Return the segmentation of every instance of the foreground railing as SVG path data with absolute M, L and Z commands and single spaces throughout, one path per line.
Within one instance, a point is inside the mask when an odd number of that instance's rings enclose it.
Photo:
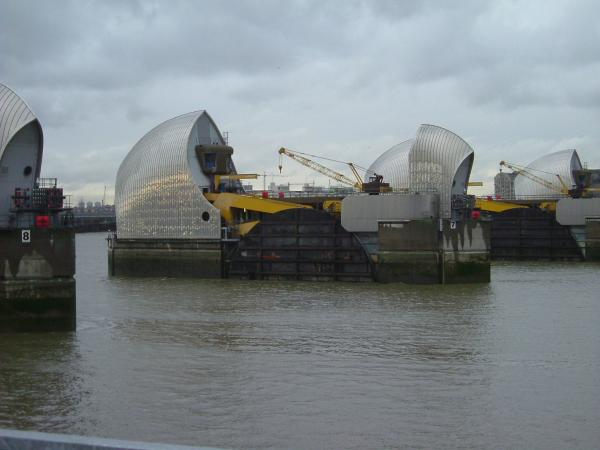
M 547 201 L 558 200 L 564 198 L 569 198 L 569 195 L 556 193 L 557 194 L 539 195 L 521 195 L 509 196 L 483 195 L 476 196 L 483 199 L 505 201 Z
M 146 443 L 130 441 L 79 436 L 23 431 L 0 429 L 0 450 L 20 450 L 24 449 L 31 450 L 116 450 L 120 449 L 129 450 L 192 450 L 196 449 L 211 450 L 207 447 L 196 447 L 164 444 Z

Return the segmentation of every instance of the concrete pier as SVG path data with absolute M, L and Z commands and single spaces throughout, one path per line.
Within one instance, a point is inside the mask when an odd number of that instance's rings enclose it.
M 437 221 L 430 219 L 396 222 L 380 222 L 378 231 L 379 247 L 376 263 L 376 280 L 380 282 L 402 282 L 414 284 L 436 284 L 440 282 L 440 257 L 437 226 Z
M 600 218 L 595 218 L 586 220 L 586 248 L 585 253 L 587 261 L 600 261 Z
M 461 283 L 490 283 L 490 246 L 491 222 L 480 220 L 466 220 L 455 223 L 454 229 L 449 221 L 444 221 L 443 226 L 441 249 L 443 260 L 441 267 L 442 284 Z
M 379 249 L 376 259 L 376 280 L 382 282 L 401 282 L 417 284 L 485 283 L 490 281 L 490 259 L 489 254 L 490 222 L 470 220 L 461 221 L 452 226 L 450 221 L 444 221 L 441 231 L 438 220 L 430 219 L 388 222 L 380 222 L 378 231 Z
M 108 252 L 108 265 L 109 275 L 116 276 L 161 277 L 208 278 L 218 278 L 222 277 L 221 246 L 220 240 L 197 239 L 163 239 L 159 240 L 145 239 L 118 239 L 113 237 L 109 239 Z
M 75 237 L 72 229 L 14 229 L 0 231 L 0 332 L 27 331 L 74 331 L 76 324 L 75 254 Z

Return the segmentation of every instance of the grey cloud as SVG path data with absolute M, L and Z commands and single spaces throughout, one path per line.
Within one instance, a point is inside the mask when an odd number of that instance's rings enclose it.
M 591 151 L 600 144 L 597 126 L 600 113 L 600 28 L 597 21 L 600 8 L 595 1 L 517 2 L 357 1 L 245 1 L 223 2 L 193 1 L 30 1 L 0 0 L 0 81 L 10 85 L 26 99 L 43 123 L 46 140 L 44 172 L 54 172 L 78 192 L 113 184 L 116 168 L 130 147 L 150 128 L 174 115 L 200 108 L 208 109 L 222 129 L 232 131 L 240 171 L 275 167 L 274 149 L 283 144 L 367 165 L 394 142 L 412 137 L 419 123 L 435 123 L 472 138 L 477 152 L 475 173 L 487 174 L 501 153 L 525 162 L 556 143 L 575 138 Z M 88 155 L 110 159 L 91 170 Z M 600 165 L 597 156 L 590 157 L 591 164 Z
M 302 2 L 271 2 L 258 9 L 250 3 L 175 2 L 156 2 L 153 8 L 144 8 L 145 3 L 119 2 L 87 2 L 43 3 L 9 2 L 7 13 L 1 23 L 5 40 L 12 42 L 3 50 L 7 56 L 2 64 L 7 72 L 14 72 L 27 84 L 50 84 L 54 86 L 76 86 L 100 90 L 136 84 L 141 80 L 192 73 L 201 77 L 229 71 L 247 74 L 258 73 L 299 63 L 304 58 L 313 57 L 324 52 L 338 50 L 344 47 L 344 37 L 331 32 L 330 24 L 309 4 Z M 31 26 L 24 26 L 32 9 L 39 11 Z

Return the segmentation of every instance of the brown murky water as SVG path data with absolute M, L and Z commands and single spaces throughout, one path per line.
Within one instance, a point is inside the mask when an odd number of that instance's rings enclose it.
M 238 448 L 592 448 L 600 445 L 600 264 L 494 264 L 491 285 L 463 286 L 418 286 L 336 283 L 332 284 L 107 278 L 104 234 L 77 235 L 78 332 L 0 335 L 0 427 L 160 442 Z

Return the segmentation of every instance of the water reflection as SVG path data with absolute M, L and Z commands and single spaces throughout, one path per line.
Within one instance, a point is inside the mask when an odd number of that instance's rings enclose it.
M 0 426 L 56 430 L 108 437 L 234 448 L 245 448 L 542 447 L 593 447 L 600 437 L 595 425 L 600 419 L 596 400 L 600 395 L 600 340 L 597 265 L 494 265 L 491 285 L 419 286 L 339 283 L 296 283 L 213 280 L 165 280 L 107 278 L 103 236 L 79 235 L 77 241 L 78 330 L 76 334 L 14 335 L 0 341 Z
M 482 328 L 487 327 L 490 286 L 453 286 L 441 291 L 436 287 L 417 287 L 334 283 L 326 284 L 231 281 L 139 280 L 117 279 L 113 295 L 120 299 L 119 312 L 125 316 L 113 331 L 133 343 L 188 345 L 222 351 L 258 351 L 327 354 L 346 354 L 350 356 L 403 357 L 432 359 L 477 357 L 478 351 L 475 344 Z M 142 282 L 144 286 L 144 296 L 135 294 Z
M 0 340 L 0 427 L 14 427 L 44 431 L 58 432 L 78 426 L 80 412 L 89 403 L 89 393 L 84 390 L 82 380 L 88 375 L 81 371 L 81 356 L 78 352 L 75 333 L 21 333 L 17 334 L 3 334 Z

